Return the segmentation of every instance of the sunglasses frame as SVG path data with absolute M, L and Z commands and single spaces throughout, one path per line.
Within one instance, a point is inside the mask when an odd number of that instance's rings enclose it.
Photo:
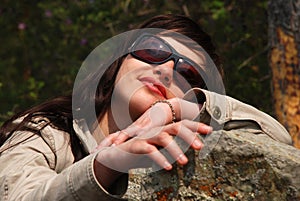
M 197 64 L 188 58 L 178 53 L 171 45 L 161 38 L 157 36 L 150 34 L 143 34 L 135 40 L 135 41 L 130 48 L 130 54 L 136 58 L 147 63 L 154 64 L 161 64 L 166 62 L 170 60 L 173 60 L 175 66 L 174 68 L 175 72 L 177 68 L 177 64 L 179 61 L 181 59 L 185 61 L 190 65 L 197 69 L 197 68 L 201 68 Z M 138 51 L 143 49 L 138 49 L 134 50 L 134 49 L 138 43 L 139 44 L 144 37 L 152 37 L 160 41 L 165 45 L 171 50 L 171 55 L 167 58 L 162 61 L 157 62 L 149 61 L 145 59 L 141 58 L 137 55 L 136 56 L 135 51 Z
M 199 65 L 194 62 L 190 59 L 185 56 L 184 56 L 179 53 L 167 42 L 161 38 L 155 35 L 151 34 L 146 34 L 144 33 L 137 38 L 130 47 L 129 49 L 129 53 L 135 58 L 141 61 L 145 62 L 149 64 L 158 64 L 156 65 L 162 64 L 168 61 L 173 60 L 174 62 L 174 71 L 178 72 L 180 74 L 177 70 L 178 67 L 180 62 L 182 61 L 182 63 L 186 62 L 186 63 L 194 68 L 201 77 L 202 78 L 204 74 L 204 72 Z M 134 52 L 137 51 L 142 50 L 144 49 L 135 49 L 135 47 L 146 37 L 151 37 L 156 39 L 163 43 L 170 51 L 171 55 L 169 56 L 165 59 L 161 61 L 150 61 L 147 59 L 142 58 Z M 200 88 L 207 89 L 207 87 L 205 83 L 203 84 L 205 85 Z M 187 81 L 189 84 L 188 80 Z

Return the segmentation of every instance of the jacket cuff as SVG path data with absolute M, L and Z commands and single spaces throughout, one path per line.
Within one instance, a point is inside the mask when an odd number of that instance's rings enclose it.
M 228 112 L 226 108 L 227 103 L 226 96 L 211 92 L 198 88 L 193 88 L 186 93 L 183 99 L 192 102 L 202 105 L 199 115 L 195 120 L 199 121 L 206 124 L 213 126 L 216 129 L 222 129 L 225 122 L 228 121 L 228 115 L 227 117 Z
M 70 173 L 70 176 L 68 180 L 68 187 L 72 194 L 80 200 L 86 200 L 87 198 L 90 200 L 124 200 L 120 198 L 126 191 L 127 189 L 128 178 L 128 174 L 121 177 L 116 181 L 116 185 L 110 189 L 110 192 L 104 189 L 97 180 L 94 171 L 94 161 L 98 153 L 96 153 L 88 156 L 83 159 L 75 164 Z

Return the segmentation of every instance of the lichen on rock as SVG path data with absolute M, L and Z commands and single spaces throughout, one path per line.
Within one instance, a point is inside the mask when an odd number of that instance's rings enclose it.
M 205 145 L 210 151 L 203 155 L 203 151 L 195 151 L 190 149 L 185 153 L 189 159 L 189 163 L 184 166 L 173 164 L 173 169 L 170 171 L 161 170 L 157 171 L 145 170 L 130 175 L 130 182 L 128 190 L 125 197 L 131 200 L 238 200 L 300 200 L 300 150 L 288 145 L 275 141 L 265 135 L 255 135 L 246 131 L 240 130 L 233 130 L 231 131 L 216 131 L 212 133 L 210 138 L 205 141 Z

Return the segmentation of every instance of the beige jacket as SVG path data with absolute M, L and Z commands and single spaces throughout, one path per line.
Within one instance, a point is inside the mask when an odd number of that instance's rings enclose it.
M 99 200 L 103 201 L 108 200 L 118 200 L 125 192 L 127 188 L 127 174 L 116 182 L 116 187 L 111 190 L 111 192 L 107 192 L 96 180 L 93 169 L 93 164 L 97 153 L 90 155 L 75 163 L 69 142 L 70 140 L 68 133 L 58 130 L 50 125 L 45 126 L 48 120 L 45 118 L 39 118 L 27 126 L 32 129 L 39 129 L 44 127 L 41 131 L 41 136 L 34 134 L 29 131 L 18 131 L 13 134 L 0 149 L 0 201 L 11 201 L 22 200 L 31 201 L 47 200 L 51 201 L 62 200 Z M 219 125 L 220 129 L 244 129 L 251 130 L 254 134 L 265 133 L 274 139 L 291 145 L 291 139 L 284 127 L 271 117 L 250 106 L 229 97 L 218 95 L 214 93 L 197 89 L 196 92 L 197 96 L 204 96 L 206 99 L 200 114 L 200 120 L 210 124 Z M 88 153 L 96 146 L 96 142 L 88 130 L 84 121 L 74 121 L 74 130 Z M 193 93 L 187 93 L 186 99 L 193 101 Z M 17 144 L 17 146 L 9 147 L 13 144 Z

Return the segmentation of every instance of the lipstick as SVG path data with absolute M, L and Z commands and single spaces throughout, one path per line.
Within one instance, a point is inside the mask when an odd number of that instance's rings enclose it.
M 155 79 L 151 77 L 143 77 L 139 79 L 149 90 L 165 98 L 166 98 L 166 90 L 164 86 L 160 82 Z

